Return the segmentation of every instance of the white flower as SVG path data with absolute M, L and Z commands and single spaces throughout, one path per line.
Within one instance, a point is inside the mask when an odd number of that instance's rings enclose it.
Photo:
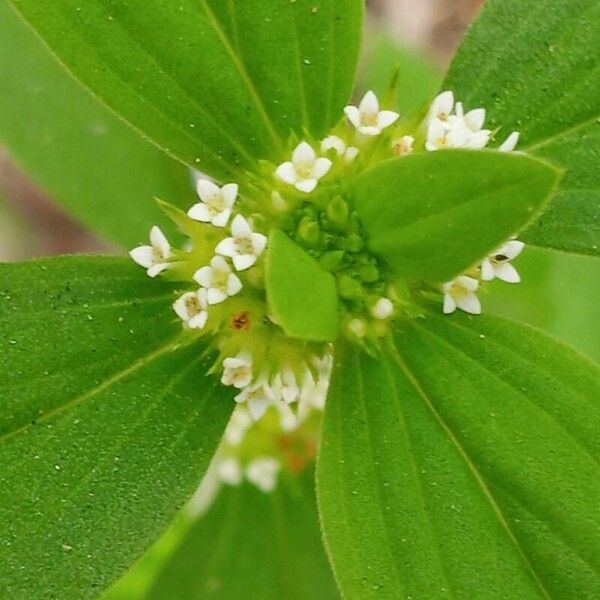
M 290 404 L 297 400 L 300 393 L 300 389 L 297 382 L 296 377 L 292 369 L 288 368 L 284 368 L 281 372 L 276 374 L 274 378 L 272 388 L 275 393 L 283 399 L 285 403 Z
M 256 263 L 257 259 L 263 252 L 267 243 L 267 237 L 261 234 L 253 232 L 249 223 L 243 216 L 237 215 L 232 222 L 231 229 L 232 236 L 221 241 L 216 247 L 215 252 L 221 255 L 232 258 L 236 270 L 241 271 L 249 268 Z
M 359 155 L 359 149 L 352 146 L 348 147 L 344 141 L 340 137 L 333 135 L 324 138 L 321 144 L 321 151 L 325 154 L 331 151 L 335 151 L 338 156 L 345 158 L 346 162 L 350 163 Z
M 245 387 L 234 399 L 238 404 L 245 403 L 253 419 L 257 421 L 264 415 L 268 407 L 277 400 L 276 394 L 268 383 L 267 378 L 263 375 L 254 383 Z
M 150 241 L 151 245 L 144 245 L 133 249 L 128 253 L 134 262 L 147 269 L 147 274 L 151 277 L 155 277 L 160 273 L 170 267 L 168 261 L 171 256 L 171 247 L 169 242 L 159 227 L 153 226 L 150 232 Z
M 233 386 L 239 389 L 243 389 L 250 385 L 252 378 L 252 364 L 253 366 L 252 356 L 247 352 L 240 352 L 237 356 L 225 358 L 223 362 L 224 369 L 221 381 L 223 385 L 229 386 Z
M 240 292 L 243 286 L 239 278 L 232 272 L 230 267 L 226 260 L 220 256 L 215 256 L 211 261 L 209 266 L 200 268 L 194 275 L 194 280 L 202 286 L 207 292 L 207 300 L 209 305 L 213 305 L 225 301 L 228 297 L 233 296 Z
M 382 133 L 383 130 L 393 124 L 398 120 L 400 115 L 396 112 L 392 111 L 380 111 L 379 102 L 374 92 L 370 91 L 365 94 L 358 107 L 352 106 L 347 106 L 344 111 L 351 124 L 362 134 L 368 136 L 376 136 Z
M 317 158 L 315 151 L 308 143 L 302 142 L 296 148 L 293 153 L 291 161 L 281 164 L 276 171 L 276 175 L 281 181 L 294 186 L 298 190 L 305 193 L 310 193 L 316 189 L 319 180 L 327 174 L 332 166 L 332 161 L 326 158 Z
M 253 423 L 253 420 L 245 406 L 237 405 L 233 412 L 230 420 L 225 431 L 224 437 L 229 445 L 234 446 L 239 446 L 243 441 L 247 431 Z
M 452 92 L 448 91 L 437 96 L 432 103 L 427 123 L 427 134 L 426 149 L 430 151 L 446 148 L 464 148 L 478 150 L 485 148 L 489 141 L 492 131 L 483 128 L 486 115 L 485 109 L 481 108 L 474 109 L 465 114 L 461 102 L 454 103 L 454 97 Z
M 193 219 L 202 222 L 211 223 L 215 226 L 220 227 L 225 227 L 229 221 L 235 201 L 236 201 L 239 189 L 237 184 L 227 184 L 220 188 L 211 181 L 204 179 L 197 180 L 197 192 L 202 202 L 196 204 L 189 209 L 188 216 Z
M 220 481 L 232 486 L 236 486 L 241 483 L 243 476 L 242 468 L 240 462 L 235 458 L 231 457 L 220 460 L 217 465 L 217 474 Z
M 247 479 L 261 490 L 266 493 L 272 492 L 275 488 L 277 483 L 277 475 L 281 466 L 278 460 L 272 457 L 259 457 L 250 462 L 246 469 L 246 475 Z
M 501 152 L 510 152 L 514 151 L 519 140 L 520 135 L 518 131 L 513 131 L 507 138 L 498 149 Z
M 409 135 L 406 135 L 401 138 L 394 141 L 393 147 L 394 153 L 398 156 L 405 156 L 409 154 L 413 153 L 414 137 Z
M 376 319 L 381 320 L 385 320 L 392 316 L 394 310 L 394 306 L 391 300 L 382 296 L 371 308 L 371 313 Z
M 173 308 L 176 313 L 189 328 L 194 329 L 203 329 L 208 321 L 207 302 L 207 295 L 206 290 L 201 289 L 196 292 L 189 292 L 180 297 L 173 305 Z
M 510 262 L 520 255 L 525 245 L 523 242 L 516 240 L 511 240 L 498 249 L 489 257 L 482 262 L 481 267 L 481 279 L 484 281 L 490 281 L 496 278 L 508 283 L 519 283 L 521 279 L 517 271 Z
M 428 118 L 429 123 L 434 120 L 438 120 L 445 123 L 454 110 L 454 95 L 452 91 L 446 91 L 439 94 L 432 102 Z
M 466 276 L 460 276 L 453 280 L 443 285 L 444 298 L 443 313 L 448 314 L 453 313 L 457 307 L 466 312 L 472 314 L 481 314 L 481 305 L 479 300 L 475 293 L 479 287 L 479 281 L 473 278 Z

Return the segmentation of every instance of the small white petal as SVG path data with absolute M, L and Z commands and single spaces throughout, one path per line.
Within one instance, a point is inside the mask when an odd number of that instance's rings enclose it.
M 229 296 L 233 296 L 240 292 L 243 287 L 242 283 L 238 277 L 232 273 L 227 277 L 227 287 L 226 291 Z
M 194 292 L 189 292 L 180 297 L 177 301 L 174 302 L 173 307 L 174 311 L 181 320 L 186 321 L 189 319 L 189 313 L 187 307 L 187 300 L 195 296 Z
M 486 147 L 490 139 L 491 135 L 491 130 L 481 130 L 468 136 L 465 145 L 467 148 L 475 150 L 480 150 Z
M 252 230 L 249 223 L 243 216 L 238 214 L 233 220 L 231 228 L 232 235 L 236 238 L 242 238 L 251 236 Z
M 358 108 L 354 106 L 348 106 L 343 110 L 348 119 L 354 127 L 359 128 L 361 125 L 361 114 Z
M 432 119 L 429 124 L 427 135 L 427 141 L 435 145 L 439 139 L 444 137 L 446 133 L 443 123 L 438 119 Z
M 381 111 L 378 116 L 377 125 L 380 129 L 384 129 L 392 125 L 398 120 L 400 116 L 397 112 L 391 111 Z
M 520 276 L 514 266 L 507 262 L 495 266 L 495 274 L 497 278 L 507 283 L 515 284 L 520 282 L 521 280 Z
M 485 259 L 481 265 L 481 279 L 484 281 L 492 281 L 495 277 L 495 271 L 493 265 L 489 259 Z
M 355 160 L 359 153 L 359 149 L 355 147 L 348 147 L 345 154 L 345 160 L 349 163 Z
M 141 246 L 130 250 L 129 255 L 135 263 L 145 268 L 149 268 L 153 265 L 154 259 L 154 248 L 151 246 Z
M 282 181 L 288 184 L 293 185 L 298 181 L 298 178 L 295 166 L 292 162 L 286 162 L 278 167 L 275 173 L 278 178 Z
M 459 276 L 456 280 L 456 284 L 465 289 L 471 292 L 477 291 L 479 287 L 479 281 L 471 277 L 465 276 Z
M 208 312 L 202 311 L 197 315 L 191 318 L 188 322 L 188 326 L 192 329 L 202 329 L 205 327 L 208 320 Z
M 232 208 L 237 198 L 239 191 L 239 186 L 234 183 L 224 185 L 221 191 L 225 204 L 228 208 Z
M 207 300 L 209 305 L 215 305 L 224 302 L 228 298 L 227 294 L 223 291 L 219 289 L 215 288 L 210 288 L 207 292 Z
M 231 257 L 235 256 L 237 251 L 236 249 L 235 242 L 234 238 L 226 238 L 219 243 L 215 249 L 215 252 L 223 256 Z
M 380 106 L 377 97 L 373 91 L 368 91 L 363 98 L 360 103 L 358 108 L 361 114 L 372 115 L 378 113 Z
M 454 107 L 454 95 L 452 91 L 446 91 L 439 94 L 433 101 L 432 106 L 431 114 L 436 118 L 443 115 L 449 115 L 452 111 Z
M 212 214 L 208 205 L 204 203 L 197 203 L 190 208 L 187 213 L 190 218 L 194 220 L 207 223 L 211 222 L 212 218 Z
M 444 295 L 444 299 L 443 310 L 444 314 L 450 314 L 456 311 L 456 304 L 453 298 L 449 293 L 445 293 Z
M 463 117 L 468 127 L 475 132 L 481 130 L 484 124 L 486 115 L 486 111 L 482 108 L 478 108 L 470 111 Z
M 203 202 L 210 202 L 210 200 L 221 193 L 220 188 L 216 184 L 209 180 L 205 179 L 199 179 L 196 186 L 197 192 L 199 196 Z
M 216 227 L 220 227 L 222 228 L 226 226 L 228 222 L 231 215 L 231 209 L 227 208 L 219 213 L 214 217 L 212 218 L 211 223 Z
M 372 137 L 377 136 L 381 134 L 381 130 L 379 127 L 371 126 L 362 126 L 358 128 L 359 133 L 360 133 L 366 136 Z
M 194 280 L 200 285 L 205 288 L 209 288 L 212 286 L 213 278 L 213 270 L 210 266 L 206 266 L 197 270 L 193 277 Z
M 318 183 L 317 179 L 304 179 L 306 180 L 299 181 L 295 184 L 296 189 L 304 193 L 310 193 L 314 191 L 317 187 Z
M 311 145 L 306 142 L 301 142 L 295 149 L 292 155 L 292 162 L 295 164 L 310 164 L 314 162 L 316 158 L 316 154 L 314 150 Z
M 475 294 L 470 294 L 456 298 L 456 303 L 459 308 L 464 311 L 470 314 L 479 315 L 482 311 L 480 302 L 478 298 Z
M 389 318 L 393 314 L 394 310 L 394 306 L 392 302 L 387 298 L 381 297 L 377 302 L 371 309 L 371 313 L 376 319 L 381 320 L 385 320 Z
M 332 135 L 327 137 L 322 141 L 321 146 L 321 150 L 324 154 L 330 151 L 330 150 L 334 150 L 340 156 L 344 155 L 346 151 L 346 145 L 340 137 Z
M 247 254 L 242 255 L 235 255 L 232 259 L 235 267 L 237 271 L 243 271 L 249 268 L 255 264 L 257 259 L 256 255 Z
M 156 277 L 158 275 L 169 267 L 169 265 L 165 263 L 161 264 L 157 264 L 153 265 L 147 270 L 147 274 L 152 278 Z
M 167 259 L 170 255 L 171 247 L 166 237 L 158 226 L 153 226 L 150 233 L 150 240 L 152 245 L 161 252 L 163 257 Z
M 524 243 L 518 240 L 511 240 L 505 244 L 502 248 L 498 250 L 495 254 L 502 254 L 506 256 L 511 260 L 519 256 L 525 247 Z
M 251 237 L 252 245 L 254 252 L 257 257 L 261 255 L 265 249 L 267 244 L 267 238 L 265 235 L 258 233 L 252 233 L 250 237 Z
M 520 133 L 516 131 L 513 131 L 502 144 L 499 148 L 499 151 L 504 152 L 512 152 L 516 147 L 519 141 Z
M 227 261 L 221 256 L 214 256 L 211 260 L 210 265 L 214 270 L 225 273 L 231 273 L 231 268 Z
M 251 415 L 255 421 L 258 421 L 265 413 L 268 407 L 268 401 L 264 398 L 252 398 L 247 401 L 248 409 Z
M 316 179 L 319 179 L 325 176 L 330 170 L 332 166 L 332 161 L 326 158 L 318 158 L 315 162 L 313 170 L 313 174 Z

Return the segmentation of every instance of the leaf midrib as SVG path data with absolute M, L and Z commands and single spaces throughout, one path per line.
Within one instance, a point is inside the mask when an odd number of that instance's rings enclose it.
M 551 597 L 520 544 L 502 511 L 494 499 L 482 475 L 449 426 L 438 412 L 425 391 L 400 354 L 395 345 L 390 345 L 390 354 L 403 372 L 412 386 L 427 408 L 442 428 L 450 442 L 464 461 L 493 511 L 502 527 L 518 553 L 524 565 L 530 573 L 544 598 L 551 600 Z
M 167 344 L 156 349 L 151 352 L 92 388 L 81 394 L 55 407 L 51 410 L 38 417 L 35 421 L 36 425 L 47 421 L 58 415 L 75 407 L 115 384 L 171 351 L 181 346 L 181 335 L 179 334 Z M 4 444 L 14 437 L 25 432 L 34 426 L 30 421 L 19 427 L 0 434 L 0 445 Z

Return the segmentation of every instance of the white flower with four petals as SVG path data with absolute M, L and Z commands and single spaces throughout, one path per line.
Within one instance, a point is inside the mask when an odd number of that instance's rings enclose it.
M 499 279 L 507 283 L 519 283 L 521 279 L 517 271 L 510 261 L 511 261 L 520 255 L 524 248 L 525 244 L 517 240 L 511 240 L 498 249 L 489 257 L 484 260 L 481 265 L 481 279 L 484 281 L 490 281 L 494 279 Z
M 221 241 L 217 246 L 215 250 L 217 254 L 231 258 L 237 271 L 242 271 L 247 269 L 254 265 L 265 249 L 267 242 L 267 238 L 262 234 L 253 232 L 249 222 L 241 215 L 237 215 L 234 219 L 231 226 L 231 232 L 232 236 Z
M 376 136 L 381 134 L 383 130 L 394 124 L 400 117 L 399 113 L 387 110 L 381 111 L 379 102 L 374 92 L 368 91 L 361 101 L 358 107 L 354 106 L 349 106 L 345 107 L 344 111 L 351 124 L 356 128 L 358 132 L 366 136 Z
M 150 241 L 151 245 L 144 245 L 133 249 L 128 253 L 134 262 L 147 269 L 147 274 L 153 278 L 165 270 L 169 268 L 169 260 L 171 256 L 171 247 L 169 242 L 159 227 L 153 226 L 150 232 Z
M 229 297 L 233 296 L 239 293 L 243 286 L 238 276 L 234 274 L 226 260 L 221 256 L 215 256 L 211 261 L 209 266 L 202 267 L 194 274 L 194 280 L 202 286 L 207 292 L 208 305 L 218 304 L 225 301 Z
M 451 314 L 458 308 L 468 313 L 477 315 L 481 313 L 481 304 L 479 299 L 476 294 L 480 284 L 478 280 L 467 276 L 461 275 L 452 281 L 445 283 L 442 288 L 444 293 L 444 297 L 443 310 L 444 314 Z
M 207 310 L 208 307 L 206 290 L 201 289 L 196 292 L 189 292 L 180 297 L 173 305 L 173 308 L 176 313 L 189 328 L 194 329 L 203 329 L 207 322 L 209 316 Z
M 225 227 L 228 222 L 239 191 L 238 185 L 233 183 L 220 187 L 208 180 L 204 179 L 199 179 L 197 183 L 197 192 L 202 202 L 196 204 L 189 209 L 188 216 L 194 220 L 211 224 L 217 227 Z
M 297 146 L 293 152 L 291 161 L 283 163 L 277 168 L 275 173 L 278 178 L 285 183 L 292 185 L 298 190 L 304 193 L 311 193 L 316 189 L 319 180 L 325 176 L 330 170 L 333 163 L 329 158 L 317 157 L 315 150 L 306 142 L 302 142 Z

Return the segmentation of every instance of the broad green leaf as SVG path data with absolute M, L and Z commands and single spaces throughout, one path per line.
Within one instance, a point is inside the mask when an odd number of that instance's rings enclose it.
M 122 259 L 71 257 L 0 266 L 0 524 L 0 596 L 14 598 L 92 598 L 118 577 L 154 540 L 193 491 L 215 449 L 231 410 L 230 396 L 216 379 L 204 376 L 212 361 L 204 344 L 188 343 L 171 311 L 174 285 L 146 278 L 142 270 Z
M 136 576 L 136 567 L 105 600 L 125 599 L 130 600 L 200 600 L 211 597 L 232 600 L 243 598 L 247 600 L 298 600 L 339 598 L 330 568 L 322 546 L 314 490 L 314 474 L 311 470 L 299 476 L 283 476 L 273 494 L 265 494 L 247 482 L 238 488 L 224 487 L 208 512 L 195 518 L 187 517 L 187 523 L 178 527 L 179 542 L 156 566 L 158 573 L 147 574 L 155 578 L 148 592 L 137 595 L 129 591 L 126 580 Z
M 443 76 L 439 69 L 423 54 L 415 50 L 400 46 L 396 41 L 384 35 L 376 36 L 368 49 L 359 74 L 359 85 L 364 90 L 373 89 L 383 98 L 388 90 L 391 75 L 397 68 L 399 80 L 396 93 L 398 108 L 403 119 L 414 116 L 421 109 L 425 107 L 427 103 L 439 88 Z
M 328 398 L 318 473 L 318 496 L 326 542 L 343 595 L 348 598 L 486 598 L 533 598 L 592 599 L 600 595 L 600 436 L 600 371 L 568 348 L 527 327 L 494 317 L 431 316 L 399 326 L 395 348 L 378 360 L 345 346 L 337 355 L 332 389 Z
M 267 295 L 270 310 L 278 323 L 288 336 L 313 341 L 333 341 L 338 335 L 338 299 L 335 279 L 330 273 L 323 270 L 316 260 L 281 231 L 275 229 L 270 236 L 268 247 L 265 272 Z
M 360 0 L 180 0 L 176 7 L 164 0 L 137 1 L 63 0 L 41 3 L 37 0 L 13 0 L 13 4 L 67 66 L 87 86 L 122 117 L 173 156 L 209 174 L 226 180 L 256 166 L 257 158 L 281 159 L 290 132 L 304 135 L 304 128 L 316 136 L 322 135 L 340 118 L 341 110 L 350 95 L 358 51 L 364 1 Z
M 599 370 L 570 350 L 527 327 L 492 317 L 432 316 L 403 325 L 396 336 L 396 349 L 377 361 L 348 346 L 338 354 L 332 388 L 328 399 L 318 473 L 318 494 L 326 541 L 341 590 L 347 598 L 596 598 L 600 592 L 600 535 L 597 527 L 600 517 L 600 443 Z
M 590 256 L 562 253 L 536 248 L 527 248 L 515 264 L 523 280 L 523 285 L 507 285 L 499 280 L 490 283 L 491 288 L 484 301 L 486 310 L 525 322 L 561 339 L 580 352 L 600 363 L 600 336 L 594 324 L 600 322 L 600 260 Z
M 369 249 L 387 260 L 391 268 L 400 276 L 442 282 L 472 266 L 529 223 L 544 207 L 558 179 L 558 172 L 548 164 L 525 156 L 504 153 L 443 150 L 438 152 L 418 154 L 385 162 L 367 171 L 357 179 L 354 189 L 357 210 L 368 235 Z
M 597 166 L 600 150 L 600 81 L 597 57 L 600 53 L 600 4 L 595 0 L 488 0 L 477 22 L 471 29 L 456 56 L 443 87 L 454 91 L 468 109 L 478 106 L 487 108 L 492 129 L 499 126 L 498 139 L 503 139 L 513 130 L 520 130 L 522 137 L 519 149 L 544 157 L 568 169 L 559 191 L 546 214 L 531 228 L 526 237 L 528 242 L 561 250 L 600 255 L 600 171 Z
M 2 0 L 0 9 L 0 143 L 8 148 L 13 157 L 53 198 L 90 229 L 116 243 L 131 246 L 146 238 L 150 226 L 155 223 L 168 230 L 169 222 L 155 204 L 154 197 L 159 196 L 186 207 L 192 203 L 192 187 L 188 170 L 143 140 L 75 83 L 17 14 Z

